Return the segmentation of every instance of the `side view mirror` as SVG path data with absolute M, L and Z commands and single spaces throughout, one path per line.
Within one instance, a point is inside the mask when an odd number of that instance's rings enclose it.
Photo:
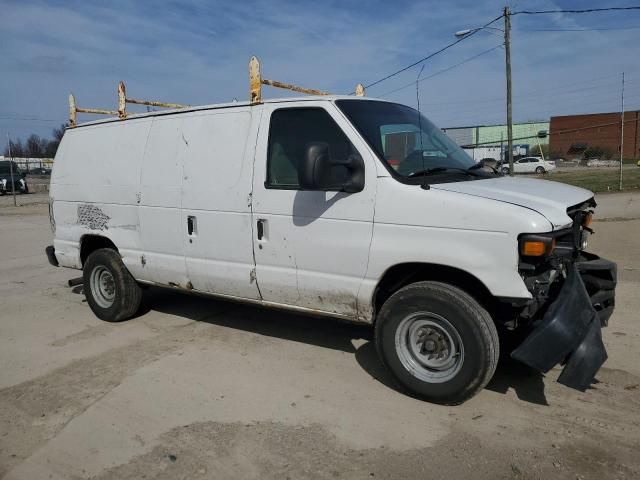
M 364 162 L 360 156 L 353 154 L 342 160 L 330 159 L 329 146 L 326 142 L 314 142 L 307 145 L 304 161 L 299 176 L 299 183 L 305 189 L 311 190 L 342 191 L 348 193 L 354 193 L 364 190 Z

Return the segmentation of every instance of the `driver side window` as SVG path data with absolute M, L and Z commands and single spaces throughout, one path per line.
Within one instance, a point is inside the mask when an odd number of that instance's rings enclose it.
M 269 136 L 267 166 L 267 178 L 264 186 L 268 188 L 291 189 L 300 189 L 299 173 L 303 167 L 307 148 L 310 144 L 319 142 L 328 144 L 330 158 L 337 160 L 345 160 L 350 154 L 357 153 L 354 147 L 340 128 L 326 111 L 321 108 L 290 108 L 276 110 L 271 114 Z M 347 170 L 343 167 L 336 167 L 331 171 L 336 184 L 347 179 Z

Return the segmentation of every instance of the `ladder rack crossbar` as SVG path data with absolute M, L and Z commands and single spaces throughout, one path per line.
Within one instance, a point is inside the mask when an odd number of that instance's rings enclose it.
M 189 105 L 181 104 L 164 102 L 156 101 L 152 101 L 142 100 L 136 99 L 126 98 L 126 103 L 158 107 L 173 108 L 183 108 L 191 106 Z
M 328 92 L 315 89 L 306 88 L 273 80 L 261 79 L 261 84 L 272 86 L 278 88 L 285 89 L 302 93 L 313 95 L 318 95 L 325 96 L 331 94 Z

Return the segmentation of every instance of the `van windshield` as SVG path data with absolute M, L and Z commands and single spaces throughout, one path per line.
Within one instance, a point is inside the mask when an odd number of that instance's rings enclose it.
M 461 175 L 474 178 L 470 175 L 464 175 L 469 168 L 475 165 L 475 161 L 471 158 L 443 132 L 416 110 L 404 105 L 386 102 L 362 100 L 338 100 L 336 103 L 389 169 L 407 180 L 425 174 L 440 176 Z

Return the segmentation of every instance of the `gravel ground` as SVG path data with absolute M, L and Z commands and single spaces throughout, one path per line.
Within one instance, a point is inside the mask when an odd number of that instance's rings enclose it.
M 142 316 L 121 324 L 107 324 L 94 317 L 84 299 L 81 286 L 70 288 L 65 283 L 80 272 L 49 267 L 42 249 L 51 242 L 46 195 L 17 196 L 22 206 L 13 208 L 11 197 L 0 197 L 0 475 L 8 479 L 71 478 L 125 479 L 228 478 L 285 479 L 292 478 L 472 478 L 476 479 L 527 478 L 596 479 L 640 477 L 640 328 L 638 321 L 640 276 L 640 217 L 634 197 L 600 196 L 601 210 L 611 218 L 596 222 L 591 249 L 619 263 L 618 307 L 603 335 L 610 356 L 593 387 L 583 394 L 556 384 L 557 369 L 544 376 L 512 362 L 501 363 L 491 384 L 477 396 L 458 408 L 433 405 L 400 394 L 379 364 L 367 328 L 152 289 L 147 292 Z

